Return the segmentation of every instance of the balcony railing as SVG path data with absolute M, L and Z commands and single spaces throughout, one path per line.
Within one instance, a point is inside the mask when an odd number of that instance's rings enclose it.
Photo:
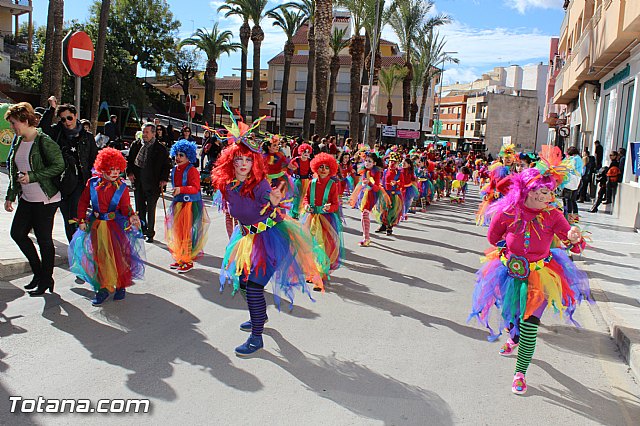
M 334 118 L 333 116 L 334 121 L 337 121 L 348 122 L 350 118 L 350 114 L 349 112 L 341 111 L 337 111 L 335 112 L 334 113 Z
M 350 83 L 337 83 L 336 88 L 336 92 L 339 93 L 350 93 Z
M 307 83 L 307 81 L 305 80 L 303 81 L 296 81 L 295 84 L 295 91 L 299 92 L 303 92 L 306 91 Z
M 305 118 L 304 117 L 304 109 L 294 109 L 294 118 L 299 119 Z
M 576 65 L 580 65 L 590 55 L 590 51 L 592 36 L 592 21 L 590 21 L 585 28 L 583 33 L 574 47 L 573 52 L 575 56 Z
M 565 70 L 564 68 L 557 73 L 554 89 L 554 98 L 555 98 L 562 92 L 563 82 L 563 78 Z

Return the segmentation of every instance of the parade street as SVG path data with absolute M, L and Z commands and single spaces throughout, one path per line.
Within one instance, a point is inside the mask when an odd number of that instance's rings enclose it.
M 285 302 L 280 313 L 273 305 L 271 294 L 267 295 L 269 321 L 264 332 L 265 348 L 248 359 L 237 358 L 233 349 L 248 337 L 237 326 L 248 319 L 245 301 L 239 293 L 233 298 L 228 288 L 220 295 L 218 274 L 227 241 L 223 215 L 210 209 L 212 224 L 205 255 L 188 274 L 179 275 L 167 268 L 172 259 L 159 232 L 155 244 L 147 244 L 146 279 L 132 287 L 125 300 L 92 307 L 93 290 L 74 282 L 75 276 L 62 266 L 55 269 L 55 294 L 28 298 L 21 288 L 30 280 L 27 275 L 0 284 L 0 424 L 176 424 L 187 419 L 190 424 L 285 425 L 303 424 L 320 425 L 576 424 L 637 425 L 640 418 L 640 389 L 610 336 L 598 306 L 580 305 L 575 317 L 583 328 L 577 329 L 547 311 L 543 318 L 535 356 L 527 377 L 529 390 L 525 397 L 514 396 L 510 389 L 516 359 L 499 356 L 500 343 L 487 341 L 488 332 L 473 321 L 467 323 L 476 271 L 486 246 L 486 228 L 475 227 L 473 213 L 478 203 L 477 187 L 472 187 L 466 205 L 453 205 L 446 199 L 429 207 L 427 213 L 416 213 L 396 228 L 393 236 L 374 234 L 371 247 L 358 247 L 360 220 L 357 210 L 344 208 L 346 263 L 334 274 L 325 294 L 313 292 L 314 302 L 299 294 L 290 313 Z M 84 414 L 10 413 L 10 397 L 55 399 L 150 399 L 149 414 Z M 589 262 L 576 258 L 579 268 Z M 159 202 L 158 221 L 164 216 Z

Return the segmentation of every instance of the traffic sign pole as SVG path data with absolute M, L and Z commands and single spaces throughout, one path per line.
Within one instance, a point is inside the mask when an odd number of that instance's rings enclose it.
M 75 93 L 74 100 L 77 111 L 77 117 L 81 117 L 80 109 L 81 85 L 81 77 L 76 76 L 75 79 Z

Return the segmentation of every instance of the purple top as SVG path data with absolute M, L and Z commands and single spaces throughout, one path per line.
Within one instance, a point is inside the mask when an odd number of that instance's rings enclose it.
M 237 219 L 242 225 L 252 225 L 265 220 L 273 213 L 273 209 L 270 203 L 269 196 L 272 189 L 268 181 L 264 179 L 254 187 L 253 192 L 254 198 L 241 195 L 240 190 L 243 184 L 242 183 L 233 189 L 234 183 L 228 184 L 226 189 L 226 200 L 228 204 L 228 211 L 231 216 Z M 282 221 L 282 217 L 278 215 L 273 219 L 277 222 Z

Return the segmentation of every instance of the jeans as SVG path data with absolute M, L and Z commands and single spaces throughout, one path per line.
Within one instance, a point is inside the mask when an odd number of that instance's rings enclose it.
M 160 194 L 155 191 L 149 191 L 136 187 L 134 191 L 134 195 L 136 207 L 140 219 L 143 223 L 143 233 L 152 239 L 155 235 L 155 225 L 156 207 Z
M 577 196 L 580 188 L 576 190 L 571 190 L 565 189 L 564 195 L 565 209 L 567 214 L 578 214 Z
M 58 203 L 45 204 L 41 202 L 30 202 L 20 199 L 15 213 L 10 232 L 11 237 L 16 243 L 22 252 L 28 260 L 35 279 L 45 282 L 52 280 L 54 267 L 55 249 L 53 242 L 52 235 L 55 214 L 58 207 Z M 40 250 L 41 258 L 40 258 L 32 241 L 29 237 L 29 232 L 33 229 Z
M 77 211 L 80 198 L 84 189 L 84 184 L 79 183 L 73 192 L 69 195 L 63 197 L 60 203 L 60 209 L 63 216 L 66 236 L 68 241 L 70 242 L 77 228 L 77 224 L 73 223 L 69 223 L 69 220 L 76 218 L 78 213 Z

